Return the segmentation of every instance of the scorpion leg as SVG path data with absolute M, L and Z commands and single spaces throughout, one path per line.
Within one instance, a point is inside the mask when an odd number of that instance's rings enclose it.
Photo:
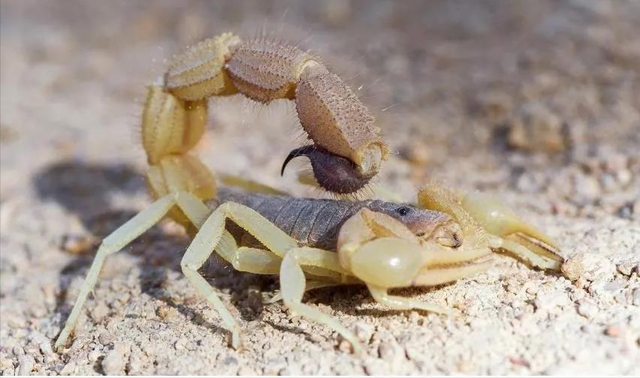
M 322 288 L 328 287 L 341 286 L 345 283 L 335 282 L 323 281 L 307 280 L 304 292 L 306 292 L 317 289 Z M 283 299 L 281 291 L 277 291 L 274 295 L 270 297 L 266 297 L 263 301 L 264 304 L 270 304 L 275 303 Z
M 225 259 L 233 265 L 236 270 L 246 272 L 257 274 L 278 274 L 280 270 L 282 259 L 269 250 L 257 248 L 244 247 L 237 247 L 234 239 L 233 243 L 221 240 L 220 244 L 216 248 L 216 252 L 225 255 Z M 298 259 L 303 266 L 306 273 L 312 276 L 317 280 L 328 280 L 332 282 L 347 283 L 351 283 L 346 276 L 347 273 L 337 265 L 338 261 L 335 257 L 335 253 L 307 247 L 302 247 L 293 249 L 288 252 L 296 251 L 299 255 Z
M 229 232 L 225 230 L 218 244 L 215 248 L 216 253 L 232 265 L 235 269 L 239 271 L 257 274 L 278 274 L 282 259 L 274 254 L 270 251 L 262 249 L 245 247 L 238 247 L 234 238 Z
M 449 315 L 451 314 L 451 310 L 439 306 L 416 300 L 410 298 L 406 298 L 398 296 L 389 295 L 386 288 L 378 287 L 368 284 L 367 286 L 371 294 L 375 301 L 388 307 L 397 310 L 410 310 L 414 309 Z
M 232 333 L 231 345 L 235 348 L 240 347 L 240 331 L 237 323 L 226 309 L 209 283 L 197 271 L 215 250 L 221 248 L 223 258 L 233 260 L 233 250 L 232 237 L 225 230 L 226 219 L 230 219 L 253 235 L 268 248 L 278 256 L 284 256 L 286 251 L 297 246 L 296 242 L 281 230 L 259 214 L 245 206 L 231 202 L 227 202 L 219 206 L 206 220 L 188 248 L 181 262 L 182 271 L 196 289 L 213 307 L 221 316 L 226 327 Z
M 306 285 L 306 279 L 298 258 L 305 253 L 299 249 L 295 249 L 288 252 L 284 258 L 281 267 L 280 275 L 281 287 L 281 293 L 286 306 L 293 312 L 312 320 L 325 325 L 336 331 L 352 344 L 355 354 L 362 354 L 363 350 L 356 336 L 352 332 L 347 329 L 334 318 L 316 309 L 301 303 Z M 317 255 L 321 260 L 324 256 Z M 335 255 L 335 253 L 329 252 L 325 253 Z
M 176 205 L 191 219 L 195 221 L 194 225 L 198 227 L 200 223 L 199 219 L 204 219 L 205 215 L 204 211 L 208 212 L 205 205 L 192 195 L 188 193 L 181 192 L 174 195 L 164 196 L 121 226 L 103 240 L 98 250 L 70 314 L 61 333 L 55 343 L 56 350 L 65 345 L 77 322 L 81 311 L 89 294 L 94 288 L 103 265 L 107 257 L 117 252 L 157 223 Z
M 484 235 L 491 249 L 498 252 L 506 252 L 513 255 L 535 267 L 551 270 L 559 270 L 564 259 L 560 254 L 556 243 L 540 231 L 522 220 L 509 208 L 501 202 L 485 194 L 477 193 L 466 195 L 459 195 L 430 183 L 419 192 L 419 204 L 423 207 L 448 213 L 458 219 L 462 227 L 470 229 L 468 235 Z M 482 231 L 477 230 L 482 227 Z
M 224 258 L 227 262 L 231 263 L 236 270 L 255 274 L 279 274 L 280 270 L 282 259 L 274 254 L 270 251 L 258 248 L 238 247 L 234 238 L 228 231 L 225 231 L 216 249 L 216 253 Z M 328 287 L 346 284 L 358 283 L 344 276 L 344 272 L 339 268 L 337 269 L 338 273 L 325 266 L 322 262 L 326 260 L 334 260 L 330 258 L 326 259 L 310 256 L 309 252 L 313 253 L 314 248 L 303 247 L 295 250 L 301 250 L 301 255 L 299 258 L 304 266 L 307 273 L 313 272 L 320 279 L 328 279 L 331 281 L 317 280 L 312 280 L 308 281 L 304 292 L 319 288 Z M 274 303 L 283 299 L 281 291 L 262 302 L 266 304 Z M 335 262 L 333 262 L 332 267 L 335 267 Z
M 288 308 L 297 313 L 324 324 L 339 332 L 349 341 L 353 343 L 356 350 L 360 351 L 355 336 L 331 317 L 301 303 L 305 287 L 305 277 L 300 264 L 317 267 L 343 274 L 348 273 L 340 265 L 335 253 L 313 248 L 299 248 L 296 241 L 254 210 L 234 202 L 227 202 L 218 207 L 204 223 L 188 248 L 181 262 L 181 266 L 184 273 L 201 295 L 208 299 L 217 310 L 221 304 L 211 287 L 197 271 L 215 250 L 222 252 L 224 258 L 232 261 L 237 261 L 238 252 L 251 253 L 255 259 L 257 249 L 239 248 L 234 254 L 234 246 L 224 228 L 226 219 L 230 219 L 252 235 L 277 257 L 283 260 L 280 266 L 282 296 Z M 232 333 L 232 346 L 240 346 L 239 331 L 234 320 L 228 317 L 224 322 Z M 268 255 L 260 252 L 263 257 Z

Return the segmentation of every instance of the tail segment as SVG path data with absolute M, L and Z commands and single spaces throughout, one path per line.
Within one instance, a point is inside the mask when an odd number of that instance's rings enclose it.
M 142 142 L 150 166 L 147 172 L 147 180 L 153 197 L 157 199 L 165 195 L 179 191 L 188 191 L 204 201 L 216 196 L 216 186 L 214 176 L 198 158 L 188 152 L 200 141 L 206 127 L 207 119 L 207 105 L 206 100 L 194 101 L 184 101 L 179 99 L 159 86 L 151 85 L 149 89 L 142 121 Z M 190 224 L 185 215 L 179 210 L 172 210 L 169 215 L 173 220 L 184 225 Z
M 226 33 L 199 43 L 173 59 L 168 70 L 160 82 L 149 86 L 142 119 L 142 141 L 149 165 L 147 177 L 151 193 L 156 199 L 168 194 L 186 190 L 203 201 L 216 196 L 216 182 L 213 174 L 191 151 L 201 139 L 207 125 L 207 99 L 212 96 L 232 95 L 237 92 L 224 70 L 224 65 L 230 57 L 234 46 L 240 43 L 240 39 L 232 34 Z M 186 226 L 190 224 L 185 215 L 179 210 L 172 210 L 169 215 L 173 220 Z

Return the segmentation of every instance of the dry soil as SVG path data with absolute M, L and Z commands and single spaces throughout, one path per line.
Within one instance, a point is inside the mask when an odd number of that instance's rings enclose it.
M 157 1 L 1 1 L 0 248 L 0 371 L 4 374 L 558 374 L 640 374 L 640 44 L 640 1 L 492 2 L 267 1 L 191 2 Z M 93 243 L 149 204 L 144 181 L 145 162 L 137 134 L 145 85 L 163 73 L 168 58 L 189 44 L 227 30 L 251 37 L 264 33 L 312 49 L 353 88 L 376 115 L 393 152 L 378 181 L 411 201 L 421 183 L 431 179 L 465 191 L 480 190 L 495 194 L 560 243 L 566 262 L 560 275 L 533 270 L 509 257 L 500 257 L 489 271 L 442 287 L 400 291 L 455 310 L 452 318 L 413 311 L 389 311 L 374 302 L 363 288 L 322 289 L 305 296 L 307 303 L 337 318 L 356 333 L 366 347 L 367 357 L 353 357 L 346 343 L 327 328 L 291 315 L 281 303 L 261 306 L 260 294 L 278 287 L 274 279 L 240 274 L 215 259 L 210 262 L 207 275 L 242 325 L 245 350 L 231 350 L 219 318 L 176 269 L 188 241 L 179 228 L 165 222 L 109 260 L 79 322 L 75 339 L 61 354 L 51 350 L 95 252 Z M 282 101 L 265 107 L 237 97 L 211 100 L 209 131 L 197 151 L 216 172 L 240 174 L 298 195 L 320 195 L 296 183 L 293 170 L 281 178 L 278 169 L 287 152 L 303 143 L 292 104 Z

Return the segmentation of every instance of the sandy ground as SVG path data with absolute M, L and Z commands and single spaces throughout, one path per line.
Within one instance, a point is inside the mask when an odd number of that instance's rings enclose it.
M 640 3 L 632 1 L 502 2 L 243 2 L 147 2 L 1 1 L 1 175 L 0 370 L 4 375 L 23 374 L 584 374 L 640 374 L 640 77 Z M 292 315 L 282 304 L 261 306 L 260 293 L 278 287 L 274 279 L 241 274 L 213 259 L 207 275 L 243 326 L 245 350 L 230 350 L 220 320 L 176 269 L 189 240 L 170 222 L 155 228 L 109 261 L 79 323 L 73 343 L 60 354 L 51 350 L 95 252 L 89 240 L 98 240 L 148 204 L 143 177 L 145 164 L 137 133 L 145 85 L 162 73 L 167 58 L 194 41 L 229 30 L 253 37 L 262 29 L 315 51 L 352 86 L 375 113 L 394 152 L 378 181 L 411 200 L 421 182 L 433 179 L 462 190 L 480 189 L 497 195 L 558 241 L 567 260 L 563 274 L 546 274 L 503 256 L 485 273 L 439 288 L 404 290 L 400 293 L 455 309 L 452 318 L 413 311 L 387 311 L 360 288 L 323 289 L 306 295 L 306 301 L 356 332 L 368 352 L 365 358 L 354 357 L 334 331 Z M 281 102 L 263 108 L 240 97 L 212 101 L 209 134 L 199 148 L 201 156 L 215 171 L 241 174 L 299 195 L 318 195 L 296 183 L 292 173 L 279 178 L 279 166 L 288 151 L 302 143 L 292 104 Z

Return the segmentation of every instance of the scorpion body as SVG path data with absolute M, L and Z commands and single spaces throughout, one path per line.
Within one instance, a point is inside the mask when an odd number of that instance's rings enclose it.
M 211 208 L 215 208 L 219 203 L 232 202 L 244 205 L 256 211 L 294 239 L 300 245 L 333 251 L 337 251 L 337 245 L 339 232 L 343 224 L 363 208 L 388 215 L 398 220 L 412 230 L 422 230 L 422 237 L 428 237 L 438 230 L 442 230 L 443 234 L 448 231 L 453 241 L 460 237 L 454 232 L 456 224 L 447 214 L 418 208 L 412 205 L 375 200 L 354 201 L 325 199 L 302 198 L 254 193 L 246 193 L 228 188 L 219 188 L 217 199 L 206 203 Z M 254 238 L 244 230 L 232 226 L 232 233 L 241 244 L 249 246 L 257 245 Z
M 293 46 L 265 39 L 249 40 L 227 33 L 202 42 L 173 58 L 165 74 L 149 86 L 142 116 L 142 142 L 149 166 L 146 176 L 154 202 L 103 240 L 65 325 L 55 344 L 56 349 L 64 348 L 73 331 L 85 302 L 95 286 L 105 260 L 166 217 L 184 226 L 193 238 L 181 261 L 182 272 L 200 295 L 220 316 L 225 329 L 231 333 L 231 346 L 241 346 L 239 324 L 220 299 L 215 289 L 200 275 L 199 270 L 212 253 L 217 253 L 239 271 L 280 275 L 280 297 L 292 312 L 321 323 L 339 333 L 352 344 L 356 352 L 363 351 L 356 336 L 332 317 L 302 302 L 304 292 L 315 287 L 347 283 L 364 283 L 374 299 L 387 307 L 400 310 L 417 309 L 441 313 L 450 311 L 439 306 L 389 294 L 388 288 L 438 285 L 475 274 L 488 268 L 494 251 L 507 251 L 541 269 L 559 270 L 562 258 L 552 240 L 517 217 L 514 212 L 501 203 L 479 194 L 461 195 L 431 184 L 419 189 L 416 206 L 373 200 L 355 202 L 243 193 L 218 187 L 215 177 L 193 151 L 207 127 L 208 98 L 241 94 L 264 104 L 281 99 L 294 100 L 300 123 L 311 143 L 294 149 L 284 161 L 281 173 L 291 159 L 302 155 L 310 160 L 315 184 L 335 194 L 357 193 L 378 173 L 389 152 L 374 118 L 342 80 L 332 73 L 314 56 Z M 254 192 L 263 185 L 237 185 Z

